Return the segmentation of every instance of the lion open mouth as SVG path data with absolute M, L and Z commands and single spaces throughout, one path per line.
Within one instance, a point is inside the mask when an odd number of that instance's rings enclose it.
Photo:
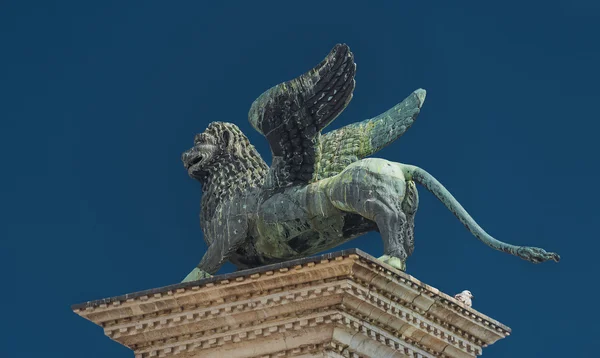
M 199 167 L 204 158 L 204 156 L 199 154 L 200 155 L 194 156 L 196 157 L 191 158 L 185 163 L 185 167 L 190 173 Z

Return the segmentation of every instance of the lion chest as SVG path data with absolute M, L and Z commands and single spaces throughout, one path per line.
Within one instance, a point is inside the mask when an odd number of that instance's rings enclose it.
M 256 197 L 252 195 L 244 195 L 235 196 L 224 200 L 215 200 L 211 201 L 209 196 L 203 197 L 202 208 L 200 218 L 205 240 L 208 245 L 225 245 L 236 246 L 242 243 L 248 235 L 248 214 L 256 205 Z

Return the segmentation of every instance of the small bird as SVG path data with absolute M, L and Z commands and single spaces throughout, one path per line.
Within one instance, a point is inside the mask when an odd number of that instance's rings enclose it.
M 470 307 L 472 306 L 472 298 L 474 298 L 472 294 L 469 290 L 465 290 L 460 293 L 455 295 L 454 298 L 463 303 L 467 306 Z

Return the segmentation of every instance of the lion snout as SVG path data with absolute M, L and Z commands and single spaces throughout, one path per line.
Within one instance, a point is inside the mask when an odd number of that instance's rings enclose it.
M 181 159 L 185 167 L 189 167 L 190 166 L 190 162 L 192 157 L 192 152 L 191 154 L 192 149 L 191 148 L 190 150 L 183 152 L 181 156 Z
M 188 168 L 197 163 L 201 161 L 202 157 L 202 156 L 199 150 L 195 147 L 194 147 L 182 153 L 181 159 L 185 167 Z

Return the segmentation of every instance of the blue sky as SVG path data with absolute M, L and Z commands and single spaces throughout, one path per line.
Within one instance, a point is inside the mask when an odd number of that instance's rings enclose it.
M 96 2 L 4 1 L 0 3 L 0 143 L 2 166 L 0 181 L 0 261 L 3 283 L 2 353 L 11 357 L 34 357 L 50 351 L 56 357 L 133 357 L 131 352 L 103 336 L 102 330 L 70 312 L 70 304 L 177 283 L 197 264 L 205 249 L 198 221 L 200 186 L 186 175 L 179 154 L 192 145 L 193 135 L 214 120 L 236 122 L 269 163 L 269 145 L 247 122 L 248 107 L 265 89 L 303 73 L 321 60 L 336 42 L 349 43 L 358 65 L 354 100 L 329 129 L 375 116 L 396 104 L 417 88 L 425 88 L 429 94 L 416 124 L 400 139 L 377 156 L 420 166 L 437 177 L 489 233 L 506 242 L 543 247 L 561 254 L 562 262 L 534 265 L 481 245 L 426 189 L 420 189 L 421 202 L 416 221 L 416 251 L 408 262 L 408 273 L 450 295 L 469 288 L 476 297 L 473 307 L 513 328 L 513 335 L 484 350 L 485 357 L 589 357 L 598 354 L 593 333 L 599 312 L 592 306 L 600 245 L 596 223 L 598 215 L 598 104 L 600 100 L 600 6 L 596 1 L 496 2 L 305 1 L 301 2 L 263 1 L 180 1 Z M 382 252 L 381 240 L 375 232 L 347 244 L 377 256 Z

